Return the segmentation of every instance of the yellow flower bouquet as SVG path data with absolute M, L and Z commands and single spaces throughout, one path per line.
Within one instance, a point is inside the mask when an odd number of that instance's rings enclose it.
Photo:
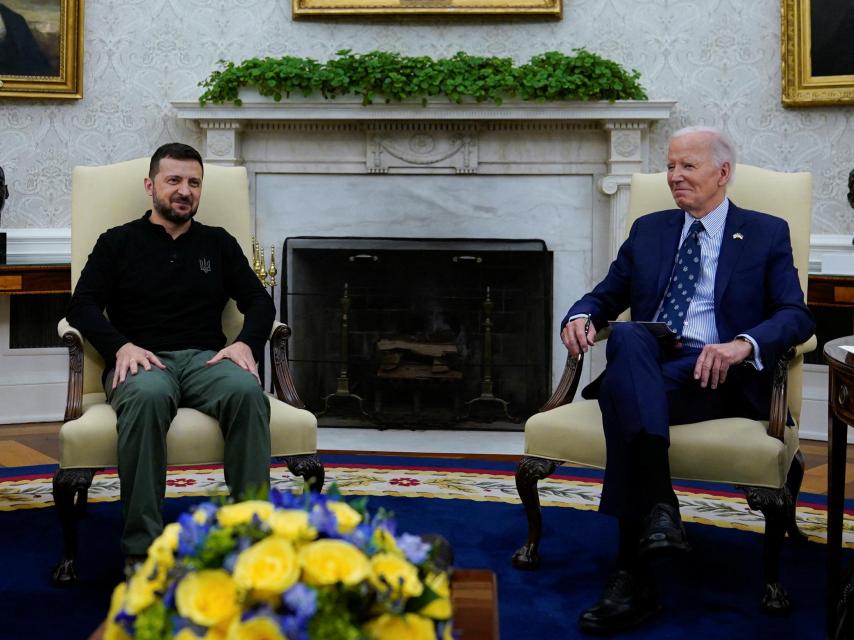
M 393 516 L 381 510 L 372 516 L 366 511 L 364 499 L 347 503 L 334 490 L 328 495 L 283 493 L 273 490 L 268 501 L 254 500 L 225 505 L 203 502 L 168 526 L 149 548 L 146 559 L 127 580 L 114 589 L 105 634 L 105 639 L 256 640 L 451 640 L 452 632 L 449 576 L 438 545 L 413 534 L 397 534 Z

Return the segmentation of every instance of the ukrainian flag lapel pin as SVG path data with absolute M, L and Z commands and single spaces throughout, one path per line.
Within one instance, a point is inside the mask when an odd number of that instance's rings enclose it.
M 735 240 L 743 240 L 743 238 L 744 238 L 742 234 L 738 232 L 737 232 L 733 234 L 732 238 Z

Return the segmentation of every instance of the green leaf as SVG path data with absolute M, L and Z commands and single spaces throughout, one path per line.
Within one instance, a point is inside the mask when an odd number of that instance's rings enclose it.
M 418 98 L 424 106 L 430 96 L 443 96 L 458 104 L 468 98 L 480 102 L 488 100 L 500 105 L 505 98 L 517 96 L 524 100 L 586 100 L 647 99 L 637 70 L 628 71 L 617 63 L 583 49 L 575 49 L 572 55 L 551 51 L 533 56 L 527 63 L 515 67 L 511 58 L 476 56 L 459 51 L 449 58 L 432 59 L 426 56 L 408 57 L 396 52 L 375 51 L 355 55 L 349 48 L 336 51 L 337 57 L 324 63 L 308 58 L 289 56 L 278 58 L 251 58 L 238 63 L 220 60 L 216 69 L 198 85 L 204 90 L 198 99 L 200 104 L 242 103 L 238 96 L 241 87 L 254 87 L 262 94 L 278 100 L 295 93 L 307 96 L 317 92 L 327 99 L 346 94 L 362 95 L 362 104 L 369 105 L 379 96 L 386 102 Z

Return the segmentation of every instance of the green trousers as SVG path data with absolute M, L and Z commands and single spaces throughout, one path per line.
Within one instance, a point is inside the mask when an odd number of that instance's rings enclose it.
M 155 354 L 167 368 L 162 370 L 154 366 L 148 371 L 140 368 L 136 375 L 130 375 L 114 390 L 110 389 L 113 373 L 106 376 L 107 397 L 117 416 L 119 473 L 123 519 L 122 550 L 125 555 L 144 555 L 151 542 L 163 531 L 162 509 L 166 483 L 166 432 L 179 407 L 194 408 L 218 420 L 225 440 L 224 475 L 232 496 L 236 499 L 269 487 L 271 446 L 269 423 L 270 417 L 269 400 L 255 377 L 227 359 L 209 367 L 205 364 L 216 352 L 190 349 Z

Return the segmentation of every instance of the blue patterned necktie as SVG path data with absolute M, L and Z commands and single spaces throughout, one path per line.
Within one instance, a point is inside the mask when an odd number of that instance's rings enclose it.
M 701 246 L 699 240 L 699 234 L 704 228 L 701 221 L 695 220 L 690 227 L 689 232 L 679 249 L 672 277 L 658 319 L 665 322 L 680 338 L 688 308 L 695 291 L 699 277 L 701 265 Z

